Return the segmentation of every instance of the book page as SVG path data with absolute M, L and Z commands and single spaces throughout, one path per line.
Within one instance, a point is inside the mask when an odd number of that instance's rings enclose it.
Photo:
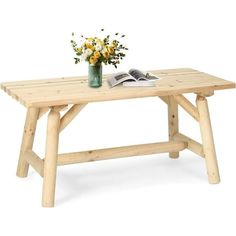
M 136 79 L 134 78 L 129 74 L 125 72 L 121 72 L 117 73 L 113 75 L 109 78 L 108 79 L 107 81 L 111 88 L 112 87 L 113 87 L 124 82 L 125 81 L 136 81 Z
M 144 81 L 150 80 L 154 80 L 159 79 L 159 78 L 150 73 L 139 71 L 141 70 L 134 69 L 130 69 L 129 72 L 130 76 L 131 75 L 139 81 L 146 80 Z
M 144 73 L 139 70 L 135 69 L 130 69 L 129 72 L 129 74 L 133 76 L 136 80 L 147 80 L 147 79 Z

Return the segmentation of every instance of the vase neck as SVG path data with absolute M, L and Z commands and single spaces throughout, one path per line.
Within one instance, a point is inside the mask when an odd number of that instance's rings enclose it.
M 96 64 L 92 65 L 94 64 L 89 64 L 89 66 L 99 67 L 103 65 L 100 63 L 98 64 Z

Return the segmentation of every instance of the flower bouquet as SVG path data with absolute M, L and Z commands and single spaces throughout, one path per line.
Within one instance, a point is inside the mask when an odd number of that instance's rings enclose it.
M 116 32 L 113 39 L 110 35 L 103 37 L 86 37 L 82 35 L 80 37 L 80 43 L 78 43 L 74 40 L 71 40 L 71 44 L 74 51 L 76 55 L 74 58 L 76 64 L 82 61 L 87 61 L 89 64 L 89 87 L 100 87 L 102 84 L 102 63 L 107 64 L 113 65 L 116 69 L 120 61 L 126 56 L 125 51 L 129 49 L 120 43 L 121 38 L 125 38 L 125 35 L 121 35 Z M 102 28 L 101 31 L 105 31 Z M 71 34 L 74 36 L 74 33 Z

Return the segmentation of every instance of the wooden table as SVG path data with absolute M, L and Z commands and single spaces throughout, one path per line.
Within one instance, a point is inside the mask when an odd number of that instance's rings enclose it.
M 17 176 L 22 177 L 26 177 L 28 173 L 29 164 L 36 170 L 43 179 L 43 184 L 42 205 L 45 207 L 54 207 L 54 200 L 57 166 L 76 163 L 115 158 L 168 152 L 171 158 L 178 158 L 179 152 L 187 148 L 205 159 L 209 183 L 219 183 L 220 179 L 215 150 L 212 132 L 207 101 L 206 97 L 213 95 L 215 90 L 235 88 L 235 83 L 221 79 L 211 75 L 188 68 L 181 68 L 179 69 L 173 69 L 152 71 L 152 73 L 163 79 L 156 82 L 156 87 L 133 88 L 127 87 L 117 87 L 110 89 L 104 80 L 102 87 L 95 89 L 87 86 L 87 77 L 74 77 L 39 80 L 32 80 L 2 83 L 1 88 L 27 108 L 27 112 L 20 153 L 17 170 Z M 168 108 L 169 140 L 166 142 L 137 145 L 72 153 L 58 154 L 58 146 L 59 134 L 89 102 L 104 101 L 145 97 L 153 97 L 151 96 L 159 97 L 167 104 Z M 202 145 L 194 140 L 179 132 L 178 119 L 178 104 L 191 116 L 199 123 L 202 140 Z M 33 150 L 33 144 L 37 122 L 46 112 L 48 116 L 45 158 L 41 159 Z M 196 94 L 196 105 L 192 104 L 183 94 L 192 93 Z M 60 112 L 71 106 L 61 118 Z M 103 76 L 105 81 L 107 76 Z

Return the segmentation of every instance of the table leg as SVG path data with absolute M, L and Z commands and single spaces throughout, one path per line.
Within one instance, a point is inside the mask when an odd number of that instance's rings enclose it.
M 207 99 L 203 96 L 199 96 L 198 94 L 196 102 L 199 114 L 199 121 L 202 139 L 205 158 L 208 176 L 208 180 L 210 184 L 215 184 L 220 182 L 220 179 L 218 167 L 216 155 L 214 143 L 212 130 L 210 118 L 209 113 Z
M 20 154 L 18 162 L 17 171 L 16 175 L 19 177 L 27 177 L 28 173 L 29 165 L 28 163 L 25 159 L 25 152 L 28 150 L 32 150 L 34 139 L 37 122 L 39 111 L 39 109 L 37 108 L 28 108 L 24 129 L 21 147 L 20 152 Z
M 169 140 L 172 141 L 175 134 L 178 133 L 179 128 L 178 125 L 178 105 L 173 96 L 169 96 L 168 99 L 168 124 L 169 136 Z M 178 158 L 179 156 L 179 152 L 170 152 L 169 155 L 172 158 Z
M 45 207 L 53 207 L 54 205 L 55 190 L 56 176 L 57 166 L 58 146 L 59 134 L 60 116 L 60 112 L 52 109 L 48 116 L 47 132 L 46 147 L 46 151 L 44 165 L 44 173 L 43 188 L 42 205 Z

